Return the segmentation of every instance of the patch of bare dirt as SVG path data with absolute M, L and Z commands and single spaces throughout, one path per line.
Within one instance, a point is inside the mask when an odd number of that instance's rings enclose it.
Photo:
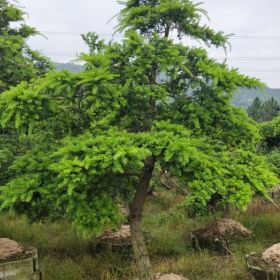
M 35 252 L 35 248 L 25 248 L 16 242 L 12 240 L 5 238 L 0 238 L 0 263 L 3 263 L 12 261 L 19 260 L 33 256 Z

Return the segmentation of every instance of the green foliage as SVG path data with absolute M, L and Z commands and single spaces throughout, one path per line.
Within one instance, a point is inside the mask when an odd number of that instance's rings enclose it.
M 273 150 L 269 153 L 267 155 L 268 162 L 272 164 L 272 169 L 278 176 L 279 178 L 280 176 L 280 153 L 279 149 L 275 149 Z
M 53 67 L 50 62 L 38 52 L 30 49 L 26 42 L 29 37 L 37 34 L 35 29 L 24 24 L 24 12 L 14 5 L 10 4 L 7 0 L 0 0 L 0 54 L 1 58 L 0 63 L 0 93 L 12 86 L 16 85 L 24 80 L 28 81 L 37 76 L 45 73 Z M 15 22 L 17 25 L 20 23 L 19 27 L 14 27 Z
M 262 113 L 263 113 L 261 109 L 262 109 L 262 104 L 261 100 L 257 97 L 256 97 L 253 102 L 251 106 L 248 108 L 247 112 L 249 116 L 253 119 L 257 121 L 261 119 L 262 115 Z
M 251 106 L 249 107 L 247 111 L 249 116 L 258 122 L 265 122 L 270 121 L 275 117 L 277 116 L 279 111 L 280 111 L 280 106 L 276 100 L 272 97 L 272 98 L 264 102 L 263 102 L 257 97 L 256 97 L 253 102 Z
M 259 124 L 259 130 L 262 137 L 261 141 L 259 145 L 259 151 L 266 156 L 267 160 L 272 167 L 272 169 L 279 177 L 280 173 L 280 155 L 279 151 L 280 137 L 280 116 L 276 116 L 273 120 Z
M 160 123 L 150 134 L 146 133 L 139 134 L 111 130 L 97 135 L 85 134 L 75 137 L 65 138 L 59 145 L 57 151 L 54 145 L 47 147 L 40 145 L 40 150 L 34 149 L 16 160 L 10 168 L 15 171 L 16 177 L 8 182 L 2 192 L 2 210 L 13 205 L 19 212 L 24 211 L 32 219 L 47 217 L 55 218 L 65 216 L 84 234 L 91 233 L 93 229 L 98 233 L 105 226 L 112 222 L 116 222 L 118 218 L 118 212 L 115 206 L 118 198 L 129 199 L 133 194 L 133 189 L 146 158 L 152 154 L 162 157 L 162 162 L 170 163 L 174 157 L 178 158 L 178 165 L 188 162 L 191 142 L 188 131 L 184 132 L 183 127 Z
M 262 137 L 262 139 L 261 148 L 266 151 L 270 151 L 273 149 L 278 147 L 280 142 L 280 116 L 278 116 L 273 119 L 273 120 L 266 122 L 261 123 L 259 126 L 259 130 Z
M 207 16 L 207 13 L 204 9 L 200 8 L 201 3 L 194 4 L 192 1 L 186 0 L 164 0 L 158 1 L 150 0 L 146 1 L 138 0 L 127 0 L 118 2 L 124 6 L 119 16 L 120 22 L 117 28 L 118 31 L 129 29 L 139 30 L 140 34 L 151 34 L 155 33 L 162 34 L 167 37 L 171 31 L 176 30 L 177 34 L 179 38 L 186 36 L 196 39 L 199 39 L 210 45 L 220 46 L 224 46 L 228 37 L 223 34 L 223 32 L 215 32 L 207 26 L 202 26 L 200 22 L 203 15 Z
M 99 36 L 95 33 L 91 32 L 86 33 L 88 34 L 84 34 L 83 33 L 82 38 L 88 47 L 89 49 L 89 53 L 94 55 L 95 51 L 99 51 L 103 49 L 105 45 L 105 44 L 104 40 L 99 40 Z
M 263 138 L 273 137 L 277 137 L 280 133 L 280 117 L 276 117 L 271 121 L 265 122 L 260 124 L 259 126 L 260 132 Z
M 4 184 L 11 174 L 8 168 L 10 166 L 14 159 L 16 155 L 20 152 L 21 148 L 18 142 L 17 133 L 16 135 L 15 131 L 3 130 L 0 129 L 0 181 L 0 185 Z
M 237 150 L 233 151 L 220 151 L 211 155 L 211 150 L 207 156 L 196 168 L 196 172 L 193 173 L 193 180 L 189 182 L 189 187 L 193 192 L 191 196 L 187 197 L 186 203 L 190 205 L 192 210 L 195 213 L 203 213 L 207 208 L 207 203 L 213 195 L 217 195 L 222 198 L 218 203 L 222 206 L 230 203 L 236 206 L 241 210 L 245 210 L 247 206 L 255 195 L 256 194 L 267 197 L 266 193 L 268 187 L 274 187 L 278 182 L 277 177 L 267 168 L 267 164 L 264 158 L 250 152 L 242 150 Z
M 18 85 L 21 81 L 28 81 L 39 76 L 43 75 L 52 68 L 51 62 L 38 52 L 30 49 L 26 41 L 32 36 L 38 34 L 34 28 L 27 26 L 24 22 L 24 12 L 14 5 L 9 3 L 7 0 L 0 0 L 0 94 L 11 87 Z M 24 152 L 25 150 L 25 143 L 19 141 L 19 135 L 17 129 L 19 128 L 21 121 L 21 113 L 24 109 L 17 106 L 13 103 L 14 109 L 18 110 L 14 117 L 16 125 L 14 126 L 8 126 L 4 129 L 0 129 L 0 184 L 3 184 L 12 173 L 7 169 L 16 156 Z M 5 114 L 1 108 L 1 119 L 0 122 L 5 122 L 9 117 L 8 115 L 10 111 Z M 27 106 L 33 114 L 34 110 L 30 107 L 38 105 L 34 103 Z M 20 106 L 26 106 L 31 99 L 23 104 Z M 21 90 L 25 87 L 24 85 L 20 86 Z
M 5 92 L 5 97 L 0 99 L 0 110 L 2 111 L 1 122 L 2 126 L 7 127 L 13 127 L 17 129 L 21 135 L 28 135 L 31 137 L 43 137 L 50 141 L 60 139 L 70 134 L 76 135 L 89 128 L 106 126 L 108 122 L 115 118 L 115 115 L 121 105 L 124 101 L 118 86 L 113 86 L 110 82 L 115 75 L 109 73 L 106 67 L 102 68 L 95 67 L 89 71 L 76 74 L 67 72 L 53 73 L 46 74 L 46 77 L 36 80 L 32 84 L 22 83 L 17 87 L 13 88 L 9 91 Z
M 131 202 L 141 174 L 145 173 L 145 162 L 149 158 L 156 160 L 156 170 L 165 170 L 176 176 L 193 192 L 188 202 L 201 211 L 215 193 L 222 194 L 224 202 L 232 203 L 243 210 L 255 193 L 264 194 L 277 180 L 261 157 L 254 154 L 259 136 L 253 122 L 241 110 L 230 105 L 233 93 L 240 87 L 262 87 L 261 81 L 246 76 L 208 57 L 206 51 L 201 48 L 191 48 L 175 42 L 160 34 L 169 22 L 171 29 L 176 29 L 179 35 L 188 35 L 216 45 L 223 45 L 225 41 L 223 36 L 199 25 L 200 19 L 198 7 L 189 1 L 160 1 L 153 6 L 152 1 L 144 2 L 127 1 L 121 16 L 120 28 L 128 29 L 128 24 L 134 30 L 127 30 L 124 41 L 120 43 L 99 41 L 94 33 L 83 36 L 90 48 L 90 54 L 82 54 L 81 58 L 86 62 L 84 71 L 78 73 L 52 72 L 28 84 L 24 82 L 0 95 L 0 123 L 3 128 L 16 130 L 21 140 L 27 143 L 26 148 L 10 167 L 11 174 L 1 189 L 1 210 L 13 209 L 27 214 L 32 220 L 48 218 L 54 219 L 65 218 L 83 234 L 99 233 L 109 225 L 115 224 L 119 218 L 117 206 L 119 201 Z M 138 14 L 147 10 L 148 16 L 144 13 L 148 26 Z M 178 21 L 173 14 L 181 11 Z M 142 36 L 137 32 L 144 33 L 150 36 Z M 165 21 L 159 22 L 160 17 Z

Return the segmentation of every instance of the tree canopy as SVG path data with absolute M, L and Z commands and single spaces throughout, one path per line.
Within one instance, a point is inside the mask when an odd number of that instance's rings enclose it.
M 237 69 L 233 69 L 208 57 L 204 48 L 190 48 L 169 38 L 165 26 L 178 31 L 179 37 L 187 35 L 221 47 L 226 41 L 226 37 L 200 25 L 200 15 L 205 12 L 188 0 L 175 1 L 125 1 L 120 16 L 120 28 L 126 31 L 124 40 L 120 43 L 99 41 L 97 36 L 90 34 L 83 37 L 90 47 L 90 53 L 80 55 L 87 65 L 81 73 L 53 72 L 30 83 L 24 82 L 0 95 L 1 126 L 5 129 L 11 128 L 16 130 L 25 148 L 10 167 L 11 175 L 2 187 L 0 199 L 2 211 L 11 208 L 25 213 L 33 220 L 46 218 L 57 219 L 66 218 L 85 235 L 97 234 L 120 219 L 118 204 L 121 200 L 128 202 L 130 207 L 130 222 L 134 255 L 137 261 L 140 279 L 151 280 L 153 276 L 141 229 L 142 212 L 153 174 L 157 170 L 166 170 L 179 179 L 192 193 L 186 200 L 186 205 L 191 205 L 201 212 L 214 194 L 221 194 L 223 201 L 244 209 L 256 193 L 265 195 L 268 188 L 276 185 L 277 179 L 261 156 L 256 155 L 256 146 L 260 138 L 254 123 L 242 110 L 230 105 L 232 95 L 238 87 L 262 87 L 261 81 L 238 73 Z
M 146 1 L 136 0 L 130 0 L 126 1 L 117 1 L 124 6 L 119 15 L 119 24 L 117 27 L 118 32 L 128 29 L 138 30 L 142 34 L 153 34 L 155 33 L 164 35 L 165 37 L 169 37 L 171 31 L 176 31 L 178 37 L 181 38 L 185 36 L 203 41 L 203 42 L 217 47 L 224 46 L 227 42 L 228 37 L 222 32 L 217 32 L 205 25 L 201 25 L 201 20 L 202 16 L 207 16 L 207 12 L 201 7 L 202 3 L 198 3 L 194 4 L 192 1 L 186 0 L 177 0 L 171 1 L 167 0 L 158 1 L 150 0 Z

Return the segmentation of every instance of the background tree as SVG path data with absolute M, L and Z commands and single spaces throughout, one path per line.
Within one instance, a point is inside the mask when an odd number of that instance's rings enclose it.
M 14 5 L 10 4 L 7 0 L 0 0 L 0 93 L 12 86 L 16 85 L 23 80 L 28 81 L 49 71 L 52 67 L 51 62 L 38 52 L 31 49 L 27 43 L 27 39 L 31 36 L 38 34 L 36 30 L 28 25 L 24 24 L 24 12 Z M 16 22 L 20 26 L 18 27 L 14 27 Z
M 249 116 L 253 119 L 258 122 L 261 120 L 262 114 L 263 113 L 262 106 L 263 105 L 262 102 L 259 97 L 257 97 L 253 100 L 252 104 L 248 107 L 247 112 Z
M 280 173 L 280 117 L 278 116 L 273 119 L 273 120 L 266 122 L 261 123 L 259 126 L 260 133 L 262 137 L 261 141 L 259 145 L 259 151 L 260 153 L 265 155 L 267 159 L 267 161 L 272 165 L 272 169 L 279 177 Z
M 265 121 L 270 121 L 275 117 L 277 116 L 280 110 L 280 106 L 278 102 L 272 97 L 272 98 L 264 102 L 262 106 L 263 110 L 263 116 L 262 121 L 267 122 Z
M 85 236 L 101 233 L 105 228 L 116 223 L 120 217 L 117 205 L 121 201 L 128 202 L 130 210 L 129 220 L 134 255 L 141 280 L 152 280 L 154 275 L 152 271 L 142 232 L 142 215 L 145 201 L 154 171 L 166 170 L 191 190 L 191 195 L 186 200 L 186 205 L 196 207 L 197 211 L 202 210 L 214 194 L 219 194 L 228 202 L 244 210 L 256 192 L 265 195 L 267 188 L 273 186 L 277 180 L 269 170 L 264 159 L 255 154 L 255 147 L 259 140 L 257 129 L 243 111 L 230 105 L 231 96 L 238 87 L 262 86 L 258 80 L 247 77 L 208 57 L 206 51 L 201 48 L 189 48 L 168 38 L 168 30 L 176 31 L 179 37 L 187 35 L 217 46 L 224 46 L 226 39 L 222 34 L 200 25 L 200 18 L 204 11 L 190 1 L 124 1 L 125 6 L 120 15 L 120 30 L 126 30 L 124 42 L 104 44 L 92 33 L 84 38 L 90 46 L 90 54 L 83 54 L 81 58 L 86 61 L 85 71 L 76 74 L 67 72 L 51 73 L 29 84 L 23 83 L 0 96 L 1 127 L 16 129 L 22 140 L 29 142 L 29 149 L 9 167 L 13 174 L 2 188 L 0 199 L 2 211 L 11 208 L 21 213 L 26 213 L 31 220 L 48 218 L 57 219 L 66 218 Z
M 251 106 L 249 107 L 247 111 L 249 116 L 258 122 L 265 122 L 270 121 L 275 117 L 276 117 L 280 110 L 280 106 L 278 102 L 272 97 L 272 98 L 264 102 L 263 102 L 258 98 L 260 97 L 256 97 L 253 102 Z
M 279 147 L 280 141 L 280 116 L 278 116 L 271 121 L 261 123 L 259 126 L 260 133 L 262 137 L 262 141 L 261 145 L 263 149 L 268 150 L 268 151 Z
M 22 81 L 29 81 L 32 79 L 44 74 L 52 68 L 50 61 L 38 52 L 33 50 L 28 46 L 27 41 L 31 36 L 38 34 L 38 32 L 33 28 L 24 23 L 24 12 L 20 9 L 6 0 L 0 0 L 0 94 L 12 86 L 15 86 Z M 7 169 L 10 164 L 23 147 L 19 142 L 17 133 L 13 128 L 9 129 L 0 129 L 0 183 L 5 182 L 10 171 Z

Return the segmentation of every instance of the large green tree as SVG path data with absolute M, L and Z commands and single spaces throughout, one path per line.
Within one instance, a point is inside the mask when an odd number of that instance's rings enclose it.
M 262 85 L 259 81 L 240 74 L 236 70 L 209 58 L 206 51 L 201 48 L 190 48 L 169 38 L 171 30 L 181 37 L 188 36 L 219 47 L 226 45 L 226 37 L 220 32 L 216 33 L 208 27 L 200 25 L 201 14 L 205 13 L 199 6 L 187 0 L 135 1 L 123 1 L 124 8 L 120 14 L 119 30 L 125 31 L 125 39 L 120 43 L 111 42 L 106 44 L 91 33 L 83 37 L 90 47 L 90 54 L 83 54 L 82 59 L 86 62 L 85 71 L 76 74 L 67 72 L 52 73 L 29 84 L 24 82 L 0 96 L 1 125 L 5 128 L 14 128 L 19 133 L 21 141 L 28 143 L 28 150 L 15 160 L 9 169 L 12 175 L 1 189 L 1 209 L 13 209 L 21 213 L 26 213 L 32 220 L 48 218 L 57 219 L 66 218 L 84 235 L 99 234 L 108 226 L 117 222 L 120 218 L 118 203 L 124 201 L 129 204 L 130 214 L 129 219 L 134 256 L 141 280 L 150 280 L 154 277 L 142 232 L 142 217 L 145 200 L 155 171 L 166 170 L 190 189 L 192 195 L 188 197 L 185 204 L 195 206 L 198 212 L 204 208 L 213 195 L 220 194 L 225 202 L 233 204 L 244 210 L 256 192 L 265 195 L 267 188 L 276 184 L 276 178 L 268 169 L 264 160 L 255 154 L 255 147 L 259 140 L 256 127 L 243 111 L 230 105 L 232 95 L 238 87 L 253 87 Z
M 24 12 L 20 9 L 6 0 L 0 0 L 0 93 L 12 86 L 16 85 L 23 80 L 29 81 L 33 78 L 43 74 L 50 70 L 52 66 L 48 59 L 47 59 L 38 52 L 33 50 L 28 46 L 27 41 L 31 36 L 38 34 L 38 32 L 33 28 L 24 23 Z

